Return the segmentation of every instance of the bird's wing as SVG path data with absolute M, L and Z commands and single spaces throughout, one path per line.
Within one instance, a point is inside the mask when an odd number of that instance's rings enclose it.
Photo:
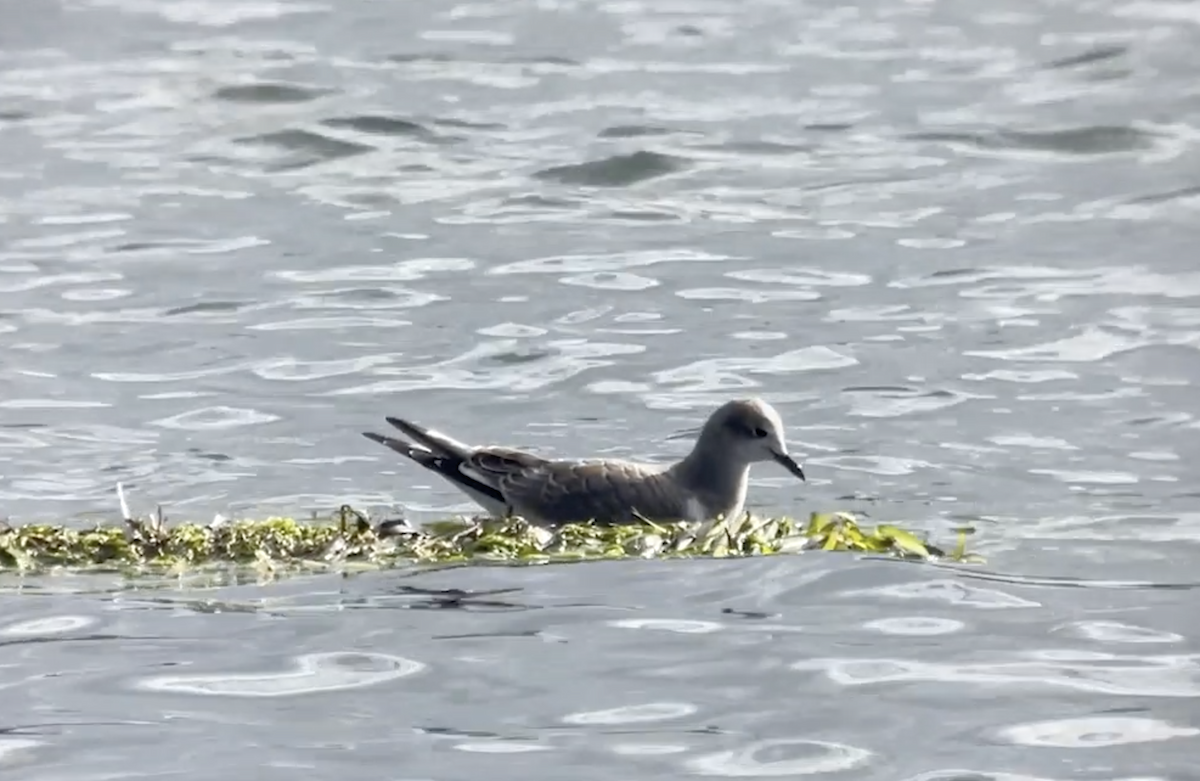
M 614 461 L 601 462 L 555 461 L 539 459 L 538 463 L 510 470 L 499 479 L 498 487 L 505 500 L 515 513 L 535 522 L 554 524 L 593 521 L 603 524 L 633 523 L 640 516 L 651 520 L 674 521 L 689 516 L 689 495 L 657 466 Z
M 461 462 L 468 459 L 475 448 L 438 431 L 418 425 L 407 420 L 390 416 L 385 418 L 389 424 L 401 431 L 404 435 L 427 450 L 443 456 L 450 456 Z
M 492 449 L 478 449 L 436 431 L 399 418 L 388 417 L 387 421 L 406 435 L 411 441 L 365 431 L 364 437 L 381 444 L 445 478 L 493 515 L 504 515 L 510 511 L 508 503 L 498 488 L 501 474 L 474 466 L 478 454 Z
M 387 417 L 387 421 L 406 435 L 412 442 L 369 432 L 363 435 L 403 455 L 447 479 L 492 514 L 515 513 L 534 523 L 555 524 L 591 521 L 604 524 L 629 523 L 641 517 L 665 522 L 689 517 L 691 496 L 659 466 L 620 461 L 549 460 L 522 450 L 495 446 L 473 447 L 433 430 L 399 418 Z
M 552 462 L 528 452 L 516 449 L 496 446 L 474 448 L 465 461 L 466 465 L 488 479 L 497 481 L 497 486 L 504 480 L 543 468 Z

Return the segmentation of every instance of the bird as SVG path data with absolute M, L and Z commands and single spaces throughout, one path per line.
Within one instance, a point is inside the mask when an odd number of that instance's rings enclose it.
M 648 463 L 617 459 L 544 458 L 530 452 L 502 446 L 471 446 L 436 430 L 390 415 L 384 419 L 407 439 L 362 431 L 363 436 L 385 446 L 445 478 L 494 518 L 521 517 L 531 524 L 549 526 L 588 522 L 608 526 L 634 523 L 647 520 L 660 522 L 733 520 L 744 512 L 751 464 L 773 461 L 801 480 L 807 480 L 802 467 L 788 452 L 781 415 L 768 403 L 758 397 L 727 400 L 708 416 L 690 452 L 676 463 Z

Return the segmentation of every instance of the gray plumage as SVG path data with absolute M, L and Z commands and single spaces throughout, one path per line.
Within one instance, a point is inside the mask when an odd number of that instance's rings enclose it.
M 363 431 L 365 437 L 382 444 L 446 478 L 494 517 L 518 515 L 535 524 L 554 525 L 591 520 L 603 524 L 630 523 L 642 518 L 658 521 L 701 521 L 739 516 L 744 510 L 750 465 L 762 461 L 775 461 L 803 480 L 803 469 L 788 455 L 782 421 L 773 407 L 759 399 L 741 399 L 725 403 L 708 417 L 691 452 L 675 464 L 654 464 L 617 460 L 546 459 L 525 451 L 495 446 L 473 447 L 441 433 L 398 418 L 386 418 L 407 440 Z

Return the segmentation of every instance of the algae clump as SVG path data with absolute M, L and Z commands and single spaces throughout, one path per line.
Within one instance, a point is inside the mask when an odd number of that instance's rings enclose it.
M 723 557 L 789 554 L 810 550 L 849 551 L 902 558 L 974 562 L 982 560 L 964 549 L 967 530 L 959 530 L 958 545 L 949 553 L 894 525 L 863 526 L 851 513 L 812 514 L 806 523 L 787 518 L 754 518 L 748 514 L 732 522 L 658 524 L 648 521 L 617 527 L 582 522 L 549 529 L 531 525 L 520 518 L 442 520 L 417 527 L 395 520 L 376 521 L 345 504 L 331 518 L 302 521 L 283 517 L 229 521 L 218 515 L 213 522 L 168 524 L 160 511 L 152 518 L 135 518 L 129 513 L 122 488 L 118 486 L 124 523 L 77 529 L 52 524 L 0 525 L 0 570 L 41 571 L 52 569 L 122 571 L 173 571 L 248 564 L 274 571 L 344 568 L 379 568 L 414 563 L 493 563 L 524 564 L 630 558 Z

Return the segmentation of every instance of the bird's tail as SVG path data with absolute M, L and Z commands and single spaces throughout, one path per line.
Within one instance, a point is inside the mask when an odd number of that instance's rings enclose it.
M 414 442 L 426 449 L 438 455 L 446 455 L 464 461 L 470 456 L 474 448 L 442 433 L 396 417 L 386 417 L 387 422 L 397 429 Z

